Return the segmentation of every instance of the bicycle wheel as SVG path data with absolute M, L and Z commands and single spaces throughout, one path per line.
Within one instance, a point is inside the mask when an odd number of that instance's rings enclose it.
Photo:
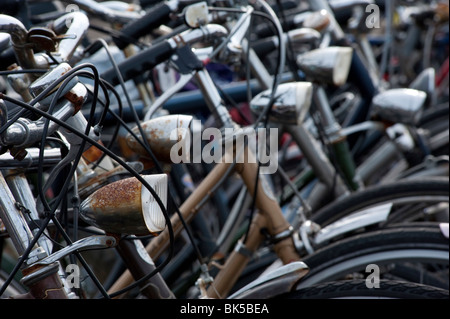
M 298 289 L 305 288 L 320 283 L 351 278 L 356 279 L 363 279 L 371 273 L 379 279 L 399 280 L 431 285 L 448 290 L 449 284 L 448 274 L 449 250 L 449 244 L 448 240 L 441 231 L 438 223 L 422 225 L 418 223 L 409 223 L 405 225 L 396 225 L 379 230 L 356 235 L 330 244 L 305 257 L 303 261 L 310 267 L 310 272 L 299 282 Z M 366 268 L 371 264 L 371 270 Z
M 310 220 L 323 227 L 341 218 L 343 218 L 359 211 L 383 205 L 387 203 L 392 203 L 391 212 L 386 222 L 369 226 L 371 230 L 380 229 L 394 223 L 399 222 L 433 220 L 439 220 L 444 222 L 448 222 L 448 214 L 449 184 L 448 180 L 432 178 L 434 179 L 416 180 L 406 180 L 400 181 L 390 184 L 374 186 L 352 194 L 337 201 L 331 203 L 319 210 L 310 217 Z M 273 263 L 277 258 L 273 251 L 265 251 L 251 262 L 246 269 L 243 274 L 240 282 L 236 285 L 236 289 L 241 287 L 250 281 L 258 277 L 264 269 Z M 355 234 L 359 234 L 367 229 L 358 229 L 353 232 L 346 233 L 339 238 L 333 238 L 332 241 L 336 241 L 344 236 L 348 237 Z M 331 242 L 325 242 L 313 248 L 318 249 L 327 245 Z M 305 250 L 301 251 L 302 256 L 307 256 L 308 252 Z
M 392 203 L 391 211 L 387 223 L 423 220 L 435 220 L 444 222 L 448 222 L 449 183 L 448 179 L 429 178 L 421 180 L 401 180 L 390 184 L 376 185 L 338 200 L 322 208 L 311 216 L 311 220 L 323 227 L 345 216 L 358 211 L 378 206 L 388 203 Z
M 420 284 L 394 281 L 389 281 L 381 280 L 378 288 L 368 288 L 364 280 L 353 280 L 347 281 L 329 282 L 302 289 L 278 296 L 276 299 L 351 299 L 353 298 L 358 299 L 364 298 L 365 299 L 449 299 L 449 294 L 447 290 Z

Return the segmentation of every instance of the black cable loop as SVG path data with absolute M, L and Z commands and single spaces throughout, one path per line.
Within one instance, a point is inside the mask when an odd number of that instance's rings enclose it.
M 277 17 L 269 11 L 266 6 L 267 13 L 262 11 L 254 10 L 250 15 L 256 15 L 266 19 L 274 25 L 278 37 L 280 45 L 278 47 L 279 58 L 277 62 L 272 88 L 271 95 L 269 102 L 263 111 L 256 120 L 253 126 L 256 130 L 260 123 L 264 120 L 264 127 L 267 127 L 270 112 L 275 100 L 275 93 L 277 89 L 281 77 L 280 73 L 284 58 L 282 52 L 281 44 L 283 35 L 282 28 L 280 31 L 276 22 Z M 253 217 L 256 203 L 256 196 L 258 189 L 260 167 L 261 165 L 260 161 L 258 161 L 257 172 L 255 182 L 255 186 L 249 219 L 251 221 Z M 208 9 L 212 11 L 222 11 L 240 13 L 246 13 L 246 11 L 241 9 L 231 8 L 225 8 L 209 7 Z M 247 238 L 250 227 L 250 222 L 243 242 L 245 242 Z M 252 22 L 248 28 L 251 29 Z M 248 96 L 250 91 L 247 91 Z M 249 50 L 247 50 L 247 56 Z
M 73 68 L 64 74 L 56 81 L 51 84 L 35 97 L 30 101 L 26 104 L 33 106 L 56 88 L 61 83 L 74 72 L 80 69 L 87 67 L 93 69 L 97 70 L 94 65 L 90 63 L 83 63 Z M 0 135 L 4 133 L 7 129 L 11 125 L 21 117 L 22 117 L 26 110 L 22 110 L 15 115 L 10 119 L 9 119 L 7 123 L 0 128 Z M 33 108 L 27 109 L 33 113 L 37 109 Z M 18 100 L 13 100 L 16 101 Z
M 112 92 L 115 96 L 118 102 L 119 115 L 117 116 L 122 119 L 123 114 L 123 107 L 122 102 L 118 93 L 110 83 L 101 79 L 100 78 L 100 83 L 105 86 L 106 89 Z M 108 149 L 112 147 L 118 135 L 120 129 L 121 123 L 117 123 L 117 124 L 112 134 L 112 138 L 106 146 Z M 102 152 L 102 155 L 97 159 L 95 163 L 91 163 L 93 170 L 100 165 L 101 161 L 105 158 L 106 154 Z M 108 102 L 105 103 L 98 98 L 98 102 L 105 108 L 107 108 L 108 113 L 116 115 L 113 111 L 106 107 L 109 102 L 109 96 L 108 98 Z M 123 122 L 122 122 L 124 127 L 129 127 Z M 103 119 L 106 120 L 106 113 Z M 88 91 L 93 94 L 89 89 L 88 87 Z M 99 123 L 102 121 L 100 119 Z M 108 96 L 108 94 L 105 95 Z
M 267 127 L 270 114 L 271 110 L 276 98 L 275 94 L 278 87 L 281 75 L 281 68 L 285 66 L 281 64 L 283 60 L 281 45 L 282 47 L 282 30 L 279 30 L 276 21 L 275 23 L 276 16 L 272 15 L 270 11 L 266 14 L 259 15 L 265 18 L 268 18 L 271 23 L 275 26 L 279 40 L 280 45 L 278 47 L 278 58 L 277 65 L 275 71 L 271 94 L 270 99 L 267 105 L 254 124 L 254 128 L 257 129 L 260 122 L 264 120 L 264 124 L 263 127 Z M 257 167 L 257 172 L 255 180 L 255 187 L 251 205 L 251 209 L 249 219 L 250 222 L 253 218 L 256 204 L 256 200 L 258 189 L 261 162 L 256 158 L 258 164 Z M 245 245 L 250 229 L 251 223 L 249 223 L 243 242 Z
M 91 138 L 76 130 L 64 122 L 41 110 L 32 108 L 33 106 L 0 93 L 0 97 L 10 102 L 18 105 L 29 110 L 34 109 L 35 112 L 53 121 L 62 127 L 70 131 L 77 136 L 86 140 L 90 144 L 98 148 L 116 161 L 127 170 L 145 186 L 150 192 L 160 207 L 165 217 L 171 243 L 174 239 L 173 229 L 168 215 L 164 205 L 158 195 L 143 177 L 125 162 L 121 158 L 105 147 Z M 156 267 L 154 272 L 149 276 L 143 277 L 127 287 L 107 298 L 116 296 L 125 292 L 139 285 L 142 281 L 146 280 L 162 269 L 169 262 L 170 258 L 166 258 L 166 260 Z M 70 243 L 70 238 L 65 239 Z M 169 255 L 173 253 L 173 251 L 169 251 Z M 49 222 L 45 223 L 45 227 Z
M 121 166 L 123 166 L 135 176 L 150 191 L 155 198 L 159 205 L 166 219 L 166 223 L 168 224 L 169 232 L 172 235 L 169 237 L 173 238 L 173 235 L 171 231 L 170 219 L 168 219 L 167 213 L 159 197 L 143 178 L 139 177 L 141 176 L 125 163 L 123 162 L 111 152 L 95 141 L 89 138 L 89 136 L 84 135 L 81 133 L 74 130 L 69 126 L 63 122 L 47 113 L 43 111 L 34 109 L 31 105 L 8 97 L 2 94 L 1 96 L 13 103 L 17 104 L 29 110 L 33 110 L 35 112 L 48 119 L 52 120 L 61 126 L 67 129 L 76 135 L 84 139 L 84 144 L 87 140 L 91 144 L 102 150 L 116 160 L 120 164 L 125 164 Z M 59 80 L 65 79 L 69 76 L 67 75 Z M 91 113 L 94 114 L 94 109 L 91 109 Z M 39 96 L 44 96 L 43 91 Z M 58 85 L 60 83 L 54 83 L 54 86 Z M 49 90 L 54 88 L 46 88 Z M 94 66 L 93 69 L 96 70 Z M 92 115 L 91 119 L 94 117 Z
M 64 228 L 57 219 L 55 214 L 56 210 L 65 199 L 65 194 L 71 181 L 71 177 L 75 175 L 77 166 L 83 152 L 86 141 L 83 139 L 69 172 L 61 190 L 56 199 L 54 204 L 54 208 L 50 210 L 49 216 L 63 237 L 70 246 L 73 242 L 67 234 Z M 41 197 L 41 202 L 48 211 L 50 207 L 45 200 L 45 195 L 43 194 L 42 175 L 43 154 L 45 142 L 47 136 L 48 126 L 50 121 L 47 117 L 44 124 L 39 156 L 38 185 L 39 196 Z M 74 71 L 63 81 L 52 99 L 48 112 L 48 114 L 51 114 L 63 90 L 72 79 L 80 74 L 91 74 L 81 69 Z M 83 265 L 85 269 L 90 276 L 94 283 L 104 296 L 107 297 L 107 293 L 94 273 L 88 264 L 79 253 L 74 253 Z M 97 69 L 92 66 L 91 69 L 93 70 L 95 79 L 94 94 L 94 101 L 92 105 L 91 113 L 94 113 L 96 105 L 99 85 Z M 93 119 L 91 116 L 86 127 L 85 135 L 88 136 Z M 76 238 L 77 229 L 74 229 L 74 235 Z
M 160 173 L 164 173 L 161 165 L 151 149 L 149 143 L 145 137 L 145 133 L 140 123 L 140 120 L 136 111 L 126 90 L 125 84 L 119 69 L 115 61 L 110 52 L 106 41 L 102 39 L 96 40 L 104 47 L 112 64 L 121 85 L 135 121 L 136 126 L 137 126 L 142 138 L 143 144 L 139 142 L 144 148 L 150 156 L 155 165 L 158 172 Z M 182 224 L 185 229 L 192 244 L 193 245 L 196 256 L 200 263 L 203 263 L 203 258 L 197 245 L 195 241 L 191 230 L 189 226 L 185 220 L 177 204 L 174 199 L 173 193 L 170 181 L 169 182 L 169 189 L 168 196 Z M 139 141 L 136 135 L 133 135 L 134 138 Z

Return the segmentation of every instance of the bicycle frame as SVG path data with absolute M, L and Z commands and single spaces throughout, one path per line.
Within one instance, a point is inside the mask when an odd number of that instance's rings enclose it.
M 33 197 L 27 181 L 22 173 L 11 170 L 10 175 L 5 178 L 0 170 L 0 215 L 19 255 L 24 254 L 27 250 L 28 246 L 33 241 L 34 233 L 29 229 L 27 219 L 35 219 L 37 215 L 34 204 L 29 202 Z M 63 285 L 60 274 L 62 274 L 59 261 L 46 265 L 34 265 L 33 262 L 48 256 L 51 250 L 51 243 L 44 237 L 40 237 L 35 245 L 30 247 L 29 257 L 22 270 L 24 277 L 22 282 L 30 288 L 30 292 L 23 297 L 28 298 L 66 298 L 71 293 Z M 19 203 L 24 208 L 30 207 L 29 217 L 25 215 L 17 204 Z M 11 191 L 8 185 L 11 184 Z
M 201 207 L 213 194 L 209 191 L 215 188 L 221 180 L 232 172 L 238 173 L 244 182 L 250 194 L 254 194 L 256 189 L 255 205 L 258 210 L 251 224 L 247 239 L 239 244 L 227 259 L 227 261 L 214 280 L 211 287 L 208 291 L 208 297 L 217 298 L 224 298 L 232 287 L 252 255 L 264 240 L 261 230 L 266 228 L 275 241 L 274 247 L 281 260 L 286 264 L 300 259 L 295 249 L 291 236 L 291 227 L 285 219 L 277 202 L 270 189 L 260 180 L 256 187 L 255 183 L 257 171 L 257 164 L 252 152 L 246 147 L 243 152 L 248 155 L 241 159 L 242 163 L 225 163 L 225 157 L 230 155 L 229 153 L 224 155 L 222 162 L 217 164 L 180 207 L 180 211 L 185 221 L 190 222 Z M 164 231 L 147 245 L 146 249 L 152 259 L 157 259 L 169 246 L 169 233 Z M 111 288 L 109 294 L 117 291 L 130 283 L 131 277 L 127 270 Z M 177 214 L 171 218 L 174 235 L 179 235 L 182 229 L 182 224 Z

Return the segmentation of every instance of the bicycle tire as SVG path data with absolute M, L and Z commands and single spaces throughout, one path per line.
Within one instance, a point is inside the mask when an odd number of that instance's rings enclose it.
M 449 194 L 449 183 L 448 179 L 434 178 L 429 178 L 418 180 L 401 180 L 388 184 L 375 185 L 328 204 L 313 214 L 310 219 L 323 227 L 354 212 L 390 202 L 394 203 L 414 205 L 427 203 L 434 204 L 441 202 L 448 202 Z M 389 216 L 389 222 L 412 220 L 420 220 L 431 216 L 412 216 L 412 209 L 401 213 L 394 205 Z
M 449 294 L 447 290 L 420 284 L 394 281 L 387 281 L 381 280 L 379 288 L 368 288 L 364 280 L 357 280 L 353 281 L 347 281 L 327 282 L 278 296 L 274 299 L 325 299 L 344 298 L 348 299 L 352 298 L 383 299 L 389 298 L 402 299 L 449 299 Z
M 310 267 L 309 273 L 299 282 L 298 289 L 304 288 L 325 282 L 341 280 L 349 275 L 363 277 L 367 275 L 366 270 L 367 265 L 374 264 L 378 267 L 380 279 L 387 278 L 401 278 L 406 280 L 401 271 L 396 265 L 412 264 L 423 272 L 416 278 L 408 278 L 416 283 L 427 284 L 428 278 L 440 278 L 444 274 L 445 279 L 441 281 L 439 288 L 448 289 L 448 276 L 449 244 L 448 239 L 442 233 L 437 222 L 433 228 L 431 224 L 423 225 L 410 223 L 405 226 L 397 225 L 378 230 L 357 235 L 334 242 L 303 258 L 304 262 Z M 437 268 L 437 272 L 432 272 L 431 265 Z
M 348 237 L 360 232 L 368 229 L 373 230 L 381 229 L 391 224 L 399 221 L 403 222 L 416 220 L 423 220 L 422 216 L 413 215 L 414 210 L 408 209 L 413 204 L 415 209 L 420 208 L 417 204 L 424 205 L 426 198 L 430 204 L 437 203 L 448 202 L 449 194 L 449 181 L 443 179 L 431 178 L 420 180 L 407 180 L 397 181 L 391 184 L 373 186 L 360 191 L 326 205 L 311 216 L 310 220 L 324 227 L 341 218 L 348 216 L 353 213 L 366 209 L 382 205 L 388 202 L 402 201 L 405 206 L 397 208 L 394 205 L 387 221 L 369 226 L 364 229 L 359 229 L 354 232 L 345 234 L 340 237 Z M 264 256 L 260 256 L 248 265 L 235 289 L 240 288 L 250 281 L 258 277 L 262 271 L 275 261 L 277 258 L 273 251 L 269 251 Z M 326 242 L 315 246 L 316 250 L 331 243 L 331 242 Z M 307 252 L 303 250 L 301 256 L 308 256 Z M 411 199 L 415 199 L 408 205 L 405 204 Z M 425 227 L 422 221 L 421 226 Z M 411 223 L 413 227 L 415 223 Z M 333 242 L 337 240 L 333 238 Z

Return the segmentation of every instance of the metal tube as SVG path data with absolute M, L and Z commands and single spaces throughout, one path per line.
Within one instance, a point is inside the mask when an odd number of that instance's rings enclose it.
M 384 167 L 396 159 L 401 158 L 401 154 L 399 153 L 398 149 L 393 142 L 388 142 L 382 144 L 376 151 L 357 168 L 356 172 L 356 176 L 364 183 L 368 181 L 375 175 Z
M 27 223 L 20 210 L 15 206 L 16 201 L 4 177 L 2 172 L 0 172 L 0 218 L 5 225 L 9 235 L 19 255 L 23 254 L 27 248 L 33 237 Z
M 356 168 L 347 142 L 345 139 L 342 139 L 332 144 L 332 146 L 337 158 L 337 162 L 343 174 L 349 185 L 352 190 L 356 190 L 360 187 L 359 183 L 355 179 L 355 172 Z
M 37 148 L 26 148 L 27 154 L 25 158 L 20 161 L 16 159 L 11 155 L 7 153 L 0 155 L 0 166 L 3 169 L 28 168 L 33 167 L 37 167 L 39 160 L 39 156 L 40 150 Z M 44 149 L 44 167 L 56 165 L 61 160 L 61 153 L 60 149 Z
M 214 281 L 208 290 L 208 298 L 225 298 L 251 258 L 251 254 L 256 250 L 264 238 L 259 230 L 266 225 L 266 221 L 264 215 L 258 214 L 253 220 L 251 225 L 250 231 L 244 246 L 241 242 L 229 256 L 223 268 L 214 279 Z M 243 253 L 248 252 L 249 254 Z
M 196 43 L 200 41 L 210 42 L 216 40 L 218 38 L 226 36 L 228 32 L 226 28 L 220 25 L 214 24 L 208 24 L 200 28 L 194 29 L 190 29 L 174 36 L 167 40 L 173 48 L 175 48 L 187 44 L 191 44 Z
M 11 125 L 2 136 L 2 143 L 5 145 L 13 145 L 17 147 L 27 146 L 41 140 L 43 130 L 45 125 L 46 119 L 41 119 L 35 122 L 32 122 L 26 119 L 20 119 Z M 52 115 L 63 121 L 69 118 L 74 112 L 74 107 L 73 103 L 66 101 L 62 107 Z M 51 121 L 48 126 L 48 135 L 53 134 L 59 127 L 59 125 Z
M 29 212 L 29 217 L 33 220 L 39 220 L 38 211 L 37 213 L 36 204 L 30 186 L 26 177 L 22 172 L 17 174 L 12 174 L 7 176 L 6 180 L 15 199 L 23 205 Z M 39 245 L 45 250 L 47 254 L 51 254 L 52 248 L 52 244 L 45 236 L 41 236 L 38 242 Z
M 0 32 L 5 32 L 11 35 L 11 39 L 13 44 L 14 51 L 19 65 L 25 69 L 33 69 L 38 67 L 34 57 L 34 53 L 32 49 L 25 46 L 27 39 L 28 32 L 24 25 L 17 19 L 13 17 L 6 15 L 0 14 Z
M 326 133 L 334 133 L 340 129 L 339 123 L 337 122 L 329 104 L 327 95 L 325 91 L 322 86 L 318 85 L 314 85 L 314 95 L 313 95 L 316 106 L 320 112 L 321 118 L 325 127 Z
M 54 30 L 59 31 L 60 29 L 64 29 L 69 26 L 65 33 L 69 36 L 67 38 L 63 39 L 59 42 L 56 58 L 59 58 L 60 62 L 66 61 L 70 60 L 70 59 L 81 42 L 83 38 L 89 27 L 89 20 L 85 14 L 81 12 L 72 12 L 66 14 L 59 18 L 54 21 L 52 26 Z
M 222 100 L 208 72 L 201 70 L 194 75 L 195 80 L 196 79 L 203 96 L 211 112 L 215 115 L 217 119 L 221 121 L 222 126 L 227 127 L 233 127 L 233 122 L 228 111 L 224 105 L 223 106 Z
M 302 125 L 296 126 L 287 125 L 283 127 L 290 134 L 297 144 L 311 166 L 316 176 L 331 190 L 334 185 L 335 187 L 335 195 L 338 196 L 342 195 L 348 192 L 347 188 L 338 175 L 337 177 L 335 169 L 322 149 L 315 139 Z M 336 184 L 335 181 L 335 175 L 336 177 Z
M 114 23 L 127 23 L 136 19 L 138 19 L 143 15 L 139 12 L 127 11 L 122 11 L 114 10 L 93 0 L 73 0 L 72 3 L 101 18 L 109 22 Z
M 133 275 L 136 280 L 143 277 L 156 269 L 155 264 L 145 251 L 145 248 L 140 240 L 136 238 L 135 240 L 120 240 L 117 247 L 117 251 L 121 256 L 129 269 L 133 272 Z M 141 292 L 151 299 L 174 299 L 175 297 L 169 287 L 168 287 L 160 273 L 157 273 L 142 285 Z

